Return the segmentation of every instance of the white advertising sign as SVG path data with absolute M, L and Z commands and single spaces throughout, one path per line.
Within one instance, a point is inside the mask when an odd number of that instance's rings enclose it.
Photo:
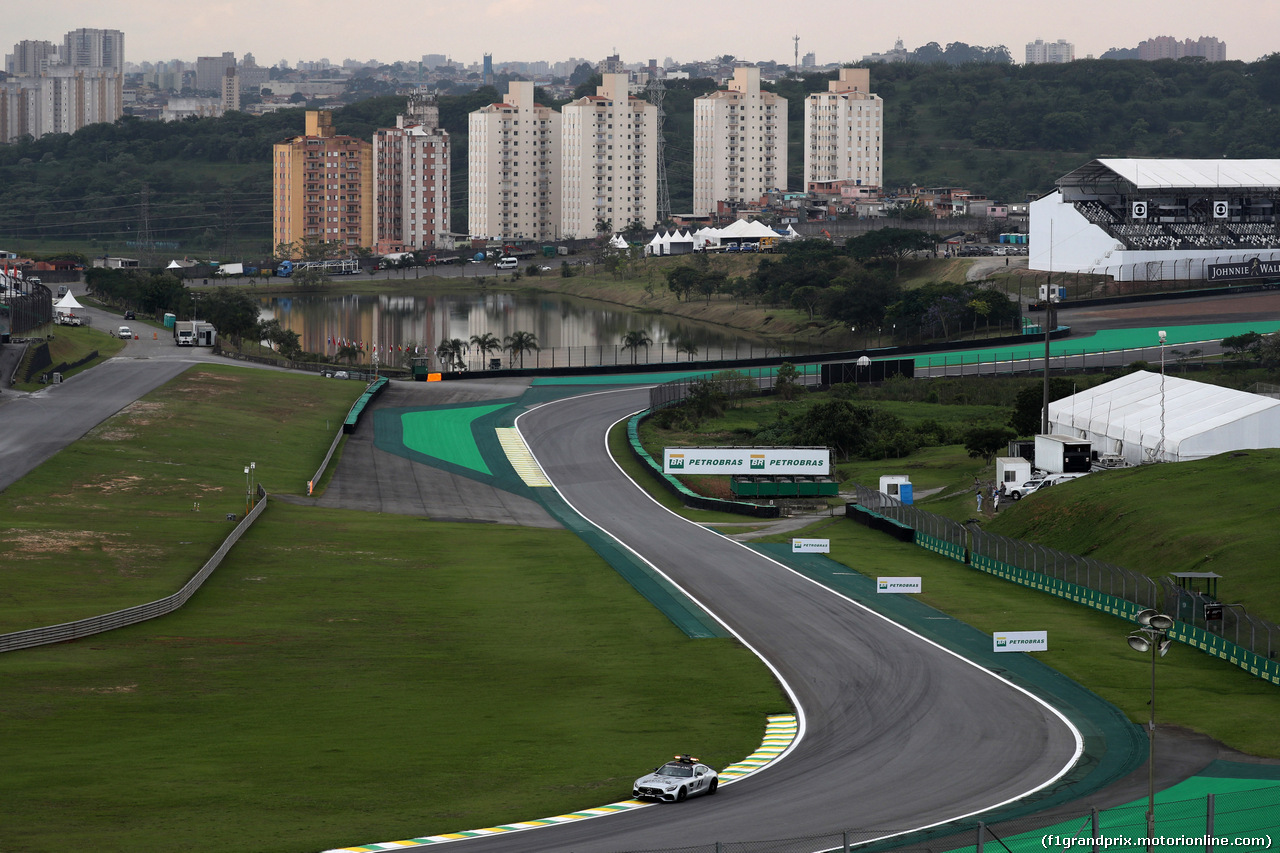
M 920 577 L 877 577 L 877 593 L 922 593 L 922 581 Z
M 1221 219 L 1224 218 L 1228 218 L 1229 212 L 1229 203 L 1224 200 L 1217 200 L 1213 202 L 1213 217 Z
M 830 471 L 830 455 L 828 449 L 764 448 L 686 448 L 664 448 L 664 473 L 675 474 L 805 475 L 827 475 Z
M 1132 211 L 1132 219 L 1147 219 L 1147 203 L 1144 201 L 1136 201 L 1132 203 L 1131 211 Z
M 995 652 L 1025 652 L 1048 651 L 1047 631 L 1006 631 L 993 633 L 993 647 Z
M 808 539 L 792 538 L 792 553 L 814 553 L 825 554 L 830 552 L 829 539 Z

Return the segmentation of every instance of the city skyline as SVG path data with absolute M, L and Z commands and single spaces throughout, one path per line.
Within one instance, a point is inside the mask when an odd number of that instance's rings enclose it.
M 687 26 L 674 25 L 670 15 L 651 12 L 620 14 L 615 6 L 592 0 L 493 0 L 465 8 L 472 14 L 459 14 L 453 6 L 436 9 L 399 0 L 380 3 L 377 15 L 352 15 L 350 5 L 332 0 L 230 0 L 214 6 L 190 7 L 146 0 L 118 4 L 66 0 L 54 11 L 28 4 L 7 16 L 8 45 L 24 40 L 59 40 L 65 32 L 82 27 L 119 29 L 126 34 L 126 60 L 135 63 L 194 58 L 229 51 L 254 54 L 261 65 L 326 58 L 337 65 L 345 60 L 414 61 L 426 54 L 444 54 L 465 66 L 479 61 L 488 52 L 497 62 L 548 60 L 579 56 L 595 61 L 616 52 L 628 64 L 669 57 L 682 63 L 728 54 L 744 60 L 792 64 L 798 34 L 800 54 L 814 53 L 819 64 L 857 61 L 865 55 L 885 52 L 901 37 L 908 50 L 933 42 L 1007 47 L 1014 60 L 1021 63 L 1027 42 L 1066 40 L 1076 46 L 1076 57 L 1099 56 L 1112 47 L 1135 47 L 1142 40 L 1166 34 L 1180 40 L 1212 35 L 1226 43 L 1228 60 L 1252 61 L 1280 49 L 1271 35 L 1280 23 L 1280 7 L 1243 0 L 1221 0 L 1208 16 L 1199 0 L 1137 0 L 1121 5 L 1101 0 L 1080 0 L 1070 15 L 1019 12 L 994 0 L 973 0 L 958 16 L 953 2 L 914 0 L 908 5 L 883 2 L 859 5 L 856 18 L 837 0 L 811 0 L 803 5 L 806 16 L 778 21 L 777 4 L 758 0 L 739 0 L 731 14 L 709 19 L 702 10 L 676 10 Z M 555 39 L 535 40 L 529 34 L 558 29 Z

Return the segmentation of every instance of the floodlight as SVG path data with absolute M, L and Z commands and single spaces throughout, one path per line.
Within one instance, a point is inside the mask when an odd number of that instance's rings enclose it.
M 1127 639 L 1128 645 L 1134 650 L 1138 652 L 1143 653 L 1150 651 L 1151 647 L 1150 641 L 1142 634 L 1137 633 L 1129 635 Z
M 1156 614 L 1148 619 L 1147 626 L 1158 631 L 1166 631 L 1170 629 L 1174 626 L 1174 620 L 1170 617 L 1163 614 Z
M 1134 618 L 1137 623 L 1145 627 L 1149 626 L 1151 618 L 1155 616 L 1160 615 L 1158 611 L 1149 607 L 1137 613 Z

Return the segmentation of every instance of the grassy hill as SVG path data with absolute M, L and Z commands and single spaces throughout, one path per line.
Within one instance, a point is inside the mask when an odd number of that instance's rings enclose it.
M 1224 602 L 1244 604 L 1251 614 L 1280 622 L 1280 577 L 1271 561 L 1280 550 L 1280 530 L 1275 523 L 1275 484 L 1280 477 L 1280 450 L 1253 450 L 1228 453 L 1200 461 L 1103 472 L 1063 484 L 1001 509 L 1000 516 L 986 526 L 990 531 L 1110 562 L 1158 579 L 1172 572 L 1214 572 L 1223 576 L 1217 592 Z

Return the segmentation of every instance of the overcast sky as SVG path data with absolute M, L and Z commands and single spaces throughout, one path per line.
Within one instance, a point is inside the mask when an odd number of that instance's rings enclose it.
M 443 54 L 462 64 L 478 63 L 487 51 L 497 62 L 584 58 L 596 61 L 616 51 L 626 63 L 670 57 L 681 63 L 729 53 L 743 60 L 792 62 L 796 34 L 801 55 L 813 51 L 819 64 L 857 60 L 868 53 L 888 51 L 899 37 L 909 50 L 931 42 L 1007 46 L 1016 62 L 1023 62 L 1027 41 L 1064 39 L 1074 44 L 1077 58 L 1098 56 L 1111 47 L 1134 47 L 1145 38 L 1168 34 L 1180 40 L 1213 35 L 1226 43 L 1228 59 L 1250 61 L 1280 50 L 1280 3 L 1275 0 L 1020 0 L 791 0 L 737 0 L 721 3 L 695 2 L 625 3 L 602 0 L 481 0 L 445 3 L 438 0 L 206 0 L 197 4 L 158 0 L 61 0 L 15 3 L 4 13 L 0 49 L 7 54 L 23 39 L 59 41 L 68 30 L 84 27 L 123 30 L 127 61 L 192 60 L 202 55 L 252 52 L 260 65 L 325 58 L 337 64 L 345 59 L 416 60 L 425 54 Z

